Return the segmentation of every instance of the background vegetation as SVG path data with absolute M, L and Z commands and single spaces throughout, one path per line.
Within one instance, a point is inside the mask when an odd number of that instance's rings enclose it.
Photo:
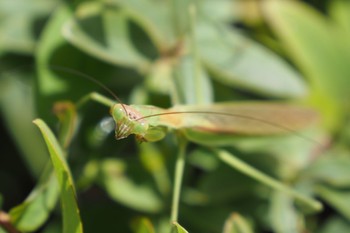
M 164 107 L 180 104 L 207 104 L 223 101 L 245 101 L 250 100 L 291 102 L 314 108 L 320 115 L 320 124 L 302 132 L 300 136 L 293 134 L 276 137 L 239 137 L 221 146 L 241 160 L 306 195 L 315 197 L 324 204 L 323 210 L 312 212 L 289 196 L 275 190 L 224 164 L 203 146 L 191 142 L 186 152 L 186 164 L 180 206 L 179 223 L 190 232 L 314 232 L 329 233 L 350 231 L 350 190 L 349 111 L 350 5 L 350 1 L 239 1 L 219 0 L 177 1 L 142 0 L 77 1 L 73 3 L 57 0 L 0 0 L 0 104 L 1 114 L 0 195 L 0 209 L 10 216 L 9 227 L 0 228 L 0 232 L 15 232 L 13 228 L 25 232 L 82 232 L 74 196 L 76 190 L 84 232 L 168 232 L 174 169 L 179 143 L 173 133 L 158 143 L 137 143 L 133 137 L 118 141 L 103 126 L 109 109 L 96 103 L 89 103 L 79 108 L 78 115 L 74 103 L 92 91 L 109 95 L 94 83 L 79 77 L 76 71 L 92 76 L 113 90 L 127 104 L 148 104 Z M 43 121 L 36 121 L 52 151 L 51 160 L 43 137 L 32 121 L 38 117 L 42 118 L 55 133 L 58 143 Z M 65 207 L 56 204 L 60 196 Z M 52 66 L 70 68 L 68 72 Z M 51 165 L 59 175 L 57 180 Z M 63 155 L 67 155 L 68 167 Z

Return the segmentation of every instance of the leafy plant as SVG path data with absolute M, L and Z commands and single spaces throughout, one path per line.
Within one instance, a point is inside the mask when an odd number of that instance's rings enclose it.
M 348 19 L 349 3 L 335 0 L 329 7 L 330 20 L 309 5 L 295 1 L 262 1 L 259 6 L 238 1 L 186 1 L 130 0 L 80 1 L 73 5 L 62 1 L 43 2 L 39 0 L 13 2 L 0 1 L 0 52 L 1 56 L 0 103 L 3 120 L 37 184 L 22 204 L 4 207 L 9 213 L 11 227 L 24 232 L 82 232 L 82 224 L 85 232 L 223 232 L 332 232 L 336 229 L 349 230 L 349 170 L 347 80 Z M 169 129 L 158 123 L 156 117 L 145 118 L 159 127 L 153 133 L 161 129 L 163 141 L 140 143 L 131 138 L 116 141 L 110 133 L 111 123 L 106 106 L 85 100 L 91 98 L 110 105 L 116 101 L 107 100 L 99 94 L 108 94 L 101 84 L 112 90 L 125 103 L 133 104 L 142 110 L 144 104 L 166 108 L 197 111 L 206 106 L 212 111 L 223 108 L 217 102 L 225 102 L 234 109 L 253 101 L 254 109 L 247 113 L 245 120 L 226 116 L 230 125 L 236 124 L 244 128 L 252 115 L 257 119 L 245 135 L 217 134 L 193 127 Z M 303 113 L 286 116 L 281 120 L 263 107 L 276 102 L 284 109 L 293 104 L 297 110 L 312 107 L 318 111 L 322 122 L 313 125 Z M 313 196 L 321 200 L 330 214 L 326 224 L 318 225 L 322 206 Z M 35 74 L 17 66 L 35 62 Z M 252 9 L 261 9 L 254 21 L 244 21 L 253 13 Z M 208 116 L 181 115 L 182 119 L 200 119 Z M 35 120 L 45 140 L 31 122 L 38 116 L 44 120 Z M 270 50 L 268 46 L 281 52 L 290 62 Z M 279 128 L 282 133 L 273 135 L 268 128 Z M 264 131 L 263 135 L 253 131 L 259 124 Z M 8 195 L 2 195 L 1 203 L 7 204 Z M 212 114 L 212 118 L 223 120 L 223 116 Z M 62 209 L 55 208 L 59 196 Z M 236 27 L 238 23 L 245 23 L 244 30 Z M 259 42 L 248 37 L 248 33 L 257 39 L 262 38 Z M 180 115 L 173 114 L 173 119 L 180 119 Z M 63 229 L 58 223 L 63 218 Z M 2 187 L 0 193 L 6 193 Z

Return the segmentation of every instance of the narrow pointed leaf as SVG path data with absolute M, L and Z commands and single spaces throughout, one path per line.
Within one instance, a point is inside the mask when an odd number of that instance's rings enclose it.
M 59 144 L 57 140 L 52 132 L 48 127 L 45 122 L 40 119 L 36 119 L 34 122 L 39 128 L 44 138 L 48 148 L 53 166 L 55 171 L 56 177 L 58 181 L 60 189 L 63 219 L 63 233 L 81 233 L 83 232 L 78 205 L 77 204 L 76 195 L 73 180 L 70 170 L 66 161 L 64 157 L 64 153 Z
M 176 222 L 173 223 L 175 230 L 175 232 L 178 233 L 187 233 L 189 232 L 178 223 Z

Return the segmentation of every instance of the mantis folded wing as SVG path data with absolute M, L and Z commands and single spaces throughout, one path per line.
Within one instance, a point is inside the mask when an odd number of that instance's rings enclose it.
M 252 135 L 266 135 L 286 133 L 289 131 L 295 131 L 303 129 L 316 121 L 318 117 L 316 112 L 308 108 L 304 108 L 296 105 L 291 105 L 279 103 L 253 102 L 240 103 L 234 102 L 221 103 L 211 105 L 199 106 L 180 105 L 169 109 L 162 109 L 151 106 L 131 106 L 143 115 L 143 120 L 147 120 L 150 126 L 164 126 L 176 129 L 183 129 L 190 128 L 195 130 L 219 134 Z

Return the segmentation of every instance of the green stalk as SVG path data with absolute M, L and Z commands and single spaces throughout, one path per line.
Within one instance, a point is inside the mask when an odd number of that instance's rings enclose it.
M 184 172 L 185 160 L 187 141 L 183 138 L 179 138 L 179 149 L 177 158 L 175 166 L 175 175 L 174 180 L 173 195 L 171 211 L 171 218 L 170 216 L 171 223 L 176 222 L 178 221 L 179 205 L 181 189 L 182 180 Z
M 94 92 L 91 93 L 83 97 L 76 103 L 77 109 L 81 108 L 84 105 L 89 101 L 91 100 L 96 101 L 96 102 L 111 108 L 117 102 L 114 100 L 112 100 L 98 93 Z
M 222 150 L 218 150 L 214 149 L 215 154 L 224 162 L 230 166 L 258 181 L 276 190 L 284 193 L 294 198 L 309 207 L 314 211 L 319 211 L 323 208 L 321 203 L 313 199 L 303 195 L 280 182 L 270 177 L 249 165 L 244 162 L 226 151 Z

